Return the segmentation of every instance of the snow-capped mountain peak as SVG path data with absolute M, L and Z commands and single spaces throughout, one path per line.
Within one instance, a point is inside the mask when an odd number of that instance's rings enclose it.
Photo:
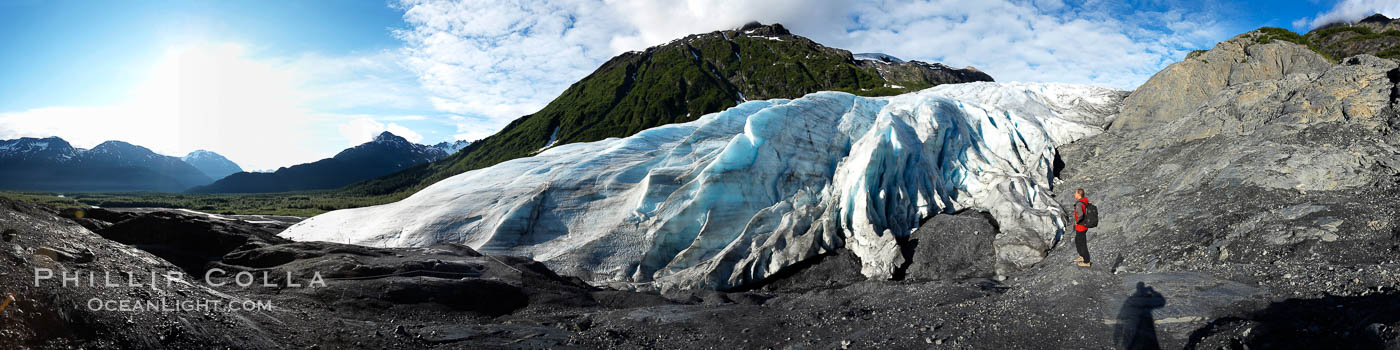
M 352 159 L 365 159 L 369 158 L 382 159 L 394 163 L 394 168 L 400 168 L 416 164 L 428 162 L 443 158 L 450 154 L 445 148 L 424 145 L 411 142 L 404 138 L 384 130 L 371 141 L 346 149 L 337 154 L 332 158 L 345 160 Z
M 32 190 L 92 191 L 117 191 L 150 190 L 178 191 L 189 187 L 210 183 L 210 177 L 178 158 L 159 154 L 140 146 L 120 141 L 106 141 L 90 149 L 75 148 L 63 139 L 56 137 L 42 138 L 23 138 L 11 140 L 0 140 L 0 168 L 10 172 L 0 172 L 0 184 L 6 188 Z M 40 177 L 34 174 L 47 174 Z
M 217 180 L 235 173 L 244 171 L 240 166 L 217 153 L 201 149 L 192 152 L 181 158 L 185 162 L 193 166 L 208 176 L 212 179 Z
M 409 143 L 408 140 L 400 136 L 394 134 L 388 131 L 384 131 L 375 137 L 371 142 L 384 143 Z
M 470 141 L 460 140 L 455 140 L 457 141 L 449 142 L 445 141 L 431 146 L 433 148 L 441 150 L 448 155 L 454 154 L 472 143 Z
M 84 156 L 102 160 L 108 162 L 124 164 L 132 164 L 154 160 L 169 157 L 157 153 L 145 147 L 121 141 L 108 140 L 81 154 Z
M 887 54 L 881 53 L 860 53 L 856 54 L 853 54 L 853 57 L 858 60 L 864 60 L 881 62 L 888 63 L 904 63 L 905 61 L 896 57 Z
M 76 155 L 80 151 L 70 146 L 68 142 L 58 137 L 36 138 L 25 137 L 23 138 L 8 140 L 0 140 L 0 157 L 9 158 L 21 158 L 50 157 L 60 159 L 67 159 Z
M 216 153 L 206 150 L 200 149 L 191 152 L 181 158 L 186 161 L 207 159 L 216 158 L 223 158 L 222 156 Z

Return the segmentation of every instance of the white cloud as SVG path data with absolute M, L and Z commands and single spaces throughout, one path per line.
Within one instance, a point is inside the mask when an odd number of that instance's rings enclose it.
M 366 107 L 380 109 L 415 110 L 426 110 L 432 107 L 418 81 L 418 76 L 405 65 L 405 58 L 399 50 L 386 50 L 363 55 L 329 56 L 312 53 L 300 55 L 287 64 L 288 71 L 296 74 L 310 95 L 310 102 L 319 109 L 340 110 Z
M 700 0 L 669 1 L 629 0 L 606 0 L 605 2 L 621 20 L 631 27 L 616 34 L 609 43 L 614 53 L 643 49 L 692 34 L 735 28 L 752 21 L 802 26 L 834 33 L 846 23 L 843 17 L 854 6 L 848 1 L 818 0 L 814 1 L 794 0 L 777 0 L 761 1 L 727 0 L 708 1 Z M 811 37 L 814 31 L 797 34 Z
M 450 115 L 449 120 L 455 125 L 456 129 L 453 139 L 457 140 L 476 141 L 484 138 L 494 133 L 494 129 L 485 129 L 478 126 L 491 123 L 477 118 L 470 118 L 459 115 Z
M 1207 48 L 1224 33 L 1222 27 L 1206 14 L 1170 9 L 1157 12 L 1134 10 L 1127 13 L 1106 8 L 1080 8 L 1066 12 L 1057 4 L 1041 5 L 1047 9 L 1054 8 L 1054 14 L 1030 4 L 1001 1 L 967 2 L 938 0 L 914 2 L 891 1 L 865 4 L 849 11 L 856 20 L 844 33 L 834 33 L 824 42 L 855 51 L 878 51 L 905 58 L 942 62 L 955 66 L 971 65 L 988 73 L 1000 81 L 1047 81 L 1091 84 L 1131 90 L 1166 65 L 1178 60 L 1192 49 Z M 800 32 L 812 23 L 799 22 L 790 27 Z
M 90 147 L 107 140 L 120 140 L 144 146 L 163 154 L 179 156 L 196 149 L 205 149 L 220 153 L 248 169 L 268 169 L 311 161 L 330 156 L 341 149 L 340 135 L 324 132 L 346 118 L 324 111 L 342 108 L 426 105 L 426 100 L 401 93 L 416 88 L 412 73 L 374 74 L 393 71 L 391 56 L 382 53 L 360 57 L 328 57 L 309 55 L 289 59 L 255 58 L 240 44 L 208 44 L 172 48 L 159 57 L 141 82 L 120 103 L 98 106 L 55 106 L 0 113 L 0 138 L 60 136 L 78 147 Z M 406 137 L 417 134 L 398 126 L 400 130 L 384 127 Z M 408 87 L 394 81 L 405 76 L 409 81 Z
M 1311 30 L 1329 24 L 1357 21 L 1375 13 L 1379 13 L 1392 18 L 1400 17 L 1400 1 L 1392 0 L 1344 0 L 1339 2 L 1330 10 L 1319 14 L 1311 18 L 1305 18 L 1297 20 L 1292 23 L 1295 28 L 1301 30 Z
M 404 41 L 407 65 L 417 72 L 424 88 L 433 94 L 429 101 L 440 111 L 457 114 L 471 114 L 487 116 L 471 126 L 479 133 L 492 133 L 514 118 L 536 111 L 571 83 L 580 79 L 615 52 L 606 47 L 613 33 L 622 28 L 609 20 L 611 12 L 595 1 L 557 1 L 444 2 L 409 1 L 401 5 L 409 29 L 396 31 L 395 35 Z
M 484 117 L 458 123 L 479 135 L 490 134 L 515 118 L 534 112 L 615 54 L 661 44 L 691 34 L 737 27 L 749 21 L 781 23 L 794 32 L 824 44 L 859 52 L 883 52 L 904 58 L 975 66 L 1001 81 L 1051 81 L 1094 84 L 1131 90 L 1166 65 L 1180 59 L 1190 50 L 1209 47 L 1228 34 L 1209 12 L 1167 8 L 1155 11 L 1113 8 L 1119 4 L 1093 1 L 1071 8 L 1059 0 L 1016 1 L 988 0 L 971 2 L 954 0 L 853 2 L 840 0 L 701 1 L 583 0 L 473 2 L 406 1 L 400 5 L 409 28 L 395 32 L 405 43 L 408 66 L 417 73 L 435 108 L 448 113 Z

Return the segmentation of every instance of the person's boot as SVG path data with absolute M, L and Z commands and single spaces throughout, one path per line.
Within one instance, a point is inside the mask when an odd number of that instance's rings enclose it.
M 1077 263 L 1079 262 L 1083 262 L 1084 260 L 1082 256 L 1078 256 L 1072 261 Z
M 1079 262 L 1076 264 L 1080 267 L 1084 267 L 1087 268 L 1091 267 L 1091 264 L 1087 262 L 1081 262 L 1083 261 Z

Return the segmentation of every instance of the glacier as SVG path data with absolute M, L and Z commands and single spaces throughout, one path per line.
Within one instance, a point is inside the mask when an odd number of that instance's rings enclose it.
M 1055 147 L 1101 132 L 1116 115 L 1122 91 L 1096 87 L 1053 83 L 976 83 L 945 85 L 892 97 L 869 98 L 838 92 L 819 92 L 795 99 L 754 100 L 689 122 L 652 128 L 629 137 L 553 146 L 531 157 L 512 160 L 445 179 L 397 203 L 328 212 L 293 225 L 281 234 L 293 240 L 315 240 L 376 246 L 419 247 L 443 242 L 462 243 L 485 252 L 528 256 L 596 285 L 642 290 L 725 289 L 759 281 L 801 261 L 844 247 L 861 260 L 861 273 L 870 278 L 890 278 L 904 261 L 898 242 L 932 215 L 970 209 L 990 212 L 1000 229 L 995 242 L 998 274 L 1039 262 L 1064 229 L 1063 212 L 1050 195 L 1054 179 Z

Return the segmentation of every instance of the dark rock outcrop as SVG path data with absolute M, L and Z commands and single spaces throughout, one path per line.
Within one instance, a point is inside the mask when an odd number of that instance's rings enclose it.
M 212 346 L 246 349 L 328 347 L 423 347 L 431 344 L 469 348 L 573 348 L 570 338 L 591 324 L 583 315 L 610 310 L 674 305 L 678 303 L 655 295 L 596 289 L 575 278 L 559 276 L 533 259 L 511 256 L 488 256 L 462 245 L 441 245 L 424 248 L 379 248 L 323 242 L 290 242 L 270 234 L 285 223 L 246 220 L 182 210 L 62 210 L 0 198 L 0 262 L 0 293 L 13 293 L 17 299 L 0 312 L 0 320 L 11 326 L 0 331 L 0 348 L 206 348 Z M 167 309 L 176 303 L 268 304 L 268 309 Z M 124 311 L 88 308 L 93 300 L 157 306 L 166 310 Z M 752 303 L 752 297 L 743 294 L 712 299 L 720 304 Z M 79 285 L 60 285 L 62 272 L 81 273 Z M 53 269 L 54 276 L 35 286 L 36 268 Z M 110 240 L 88 230 L 76 222 L 97 227 Z M 180 274 L 167 284 L 167 274 Z M 142 285 L 128 287 L 129 278 Z M 97 276 L 90 286 L 88 272 Z
M 866 280 L 865 276 L 860 273 L 861 263 L 854 253 L 846 249 L 839 249 L 834 251 L 805 260 L 761 281 L 737 288 L 732 291 L 744 291 L 755 290 L 789 292 L 836 288 Z
M 921 225 L 902 245 L 908 258 L 904 278 L 918 280 L 953 280 L 969 278 L 989 278 L 995 276 L 996 252 L 993 243 L 998 232 L 989 214 L 968 210 L 955 214 L 937 214 Z
M 0 330 L 0 348 L 202 348 L 215 344 L 234 344 L 247 349 L 278 348 L 280 341 L 259 328 L 271 317 L 267 313 L 255 312 L 240 314 L 213 312 L 127 312 L 103 309 L 108 301 L 140 306 L 148 302 L 164 305 L 214 301 L 229 303 L 242 299 L 209 288 L 187 277 L 168 283 L 163 280 L 166 271 L 180 271 L 177 267 L 147 252 L 105 239 L 68 220 L 58 217 L 53 209 L 0 198 L 0 229 L 7 233 L 0 255 L 0 291 L 16 297 L 0 314 L 0 322 L 8 326 Z M 62 273 L 78 276 L 77 283 L 63 284 Z M 151 271 L 156 271 L 160 280 L 152 282 Z M 106 281 L 117 281 L 117 287 L 105 286 Z M 138 281 L 139 287 L 126 286 L 132 280 Z M 90 305 L 96 300 L 97 311 Z
M 594 289 L 578 280 L 559 276 L 541 264 L 530 259 L 508 256 L 485 256 L 466 246 L 451 244 L 422 248 L 378 248 L 323 242 L 294 242 L 235 251 L 211 266 L 233 274 L 244 271 L 271 274 L 273 281 L 293 280 L 310 281 L 316 273 L 328 282 L 326 288 L 304 288 L 291 290 L 313 300 L 327 304 L 371 308 L 428 303 L 446 306 L 452 309 L 489 316 L 497 316 L 509 313 L 529 305 L 562 305 L 582 307 L 600 306 L 589 294 Z
M 273 227 L 202 215 L 167 211 L 157 211 L 137 215 L 117 221 L 104 227 L 100 224 L 89 224 L 101 228 L 94 231 L 102 237 L 147 251 L 175 264 L 191 274 L 202 275 L 208 263 L 221 260 L 223 256 L 235 250 L 291 242 L 275 235 L 279 230 Z M 111 217 L 110 210 L 96 209 L 87 211 L 99 213 L 97 217 Z M 96 221 L 94 217 L 87 220 Z

